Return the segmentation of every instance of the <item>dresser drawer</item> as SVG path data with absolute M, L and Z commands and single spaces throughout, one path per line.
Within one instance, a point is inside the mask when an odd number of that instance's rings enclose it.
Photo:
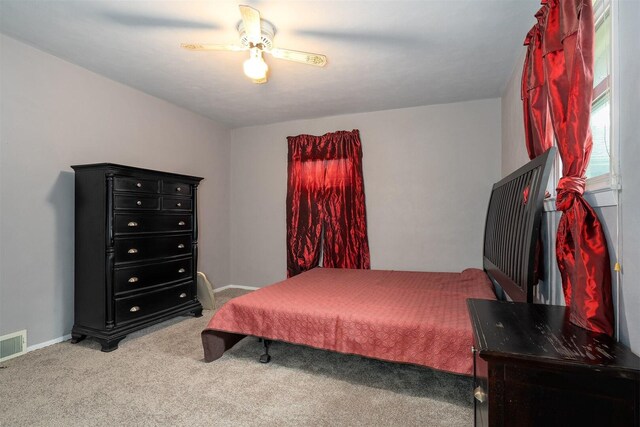
M 161 237 L 123 238 L 115 238 L 115 263 L 132 262 L 164 257 L 169 257 L 183 255 L 187 255 L 191 253 L 191 235 L 177 235 L 179 236 Z
M 130 213 L 121 213 L 115 215 L 115 223 L 114 227 L 116 235 L 137 233 L 190 231 L 192 228 L 192 216 L 188 214 L 182 215 L 154 215 Z
M 163 180 L 162 185 L 162 193 L 172 195 L 170 194 L 176 195 L 191 196 L 191 185 L 183 182 L 179 182 L 166 180 Z
M 192 277 L 192 258 L 187 258 L 174 261 L 121 268 L 115 269 L 115 292 L 118 294 L 135 291 L 153 286 L 160 285 L 180 280 L 188 279 Z
M 160 202 L 159 197 L 141 196 L 117 195 L 115 197 L 114 205 L 115 209 L 120 210 L 159 210 L 160 206 Z
M 192 200 L 190 199 L 179 198 L 167 197 L 163 197 L 162 208 L 163 210 L 172 211 L 192 211 Z
M 117 191 L 138 192 L 141 193 L 159 193 L 160 184 L 158 180 L 141 179 L 129 177 L 114 177 L 114 190 Z
M 146 293 L 130 297 L 115 299 L 115 314 L 116 326 L 120 323 L 131 321 L 179 306 L 192 300 L 193 298 L 192 292 L 193 282 L 189 283 Z

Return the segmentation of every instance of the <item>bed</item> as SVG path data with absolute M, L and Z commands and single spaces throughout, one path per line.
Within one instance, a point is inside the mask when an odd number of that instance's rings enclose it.
M 265 351 L 260 360 L 269 362 L 268 345 L 273 340 L 394 362 L 415 364 L 458 374 L 471 375 L 473 361 L 470 350 L 473 340 L 472 329 L 466 306 L 466 298 L 496 299 L 496 294 L 517 301 L 532 302 L 534 285 L 537 281 L 537 251 L 543 200 L 553 156 L 553 148 L 493 185 L 485 222 L 483 269 L 470 268 L 459 273 L 317 268 L 231 300 L 217 311 L 201 334 L 206 363 L 215 360 L 246 336 L 256 336 L 264 343 Z

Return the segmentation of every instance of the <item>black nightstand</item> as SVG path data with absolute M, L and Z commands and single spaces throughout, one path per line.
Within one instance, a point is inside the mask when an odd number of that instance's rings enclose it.
M 568 319 L 569 311 L 567 307 L 469 299 L 468 307 L 474 331 L 474 378 L 475 426 L 549 426 L 553 425 L 608 426 L 638 426 L 640 422 L 640 358 L 623 345 L 608 337 L 591 333 L 570 323 Z

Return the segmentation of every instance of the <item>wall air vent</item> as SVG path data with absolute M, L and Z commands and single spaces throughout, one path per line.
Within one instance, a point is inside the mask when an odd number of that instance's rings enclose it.
M 0 337 L 0 362 L 2 362 L 26 353 L 27 347 L 27 330 L 23 330 Z

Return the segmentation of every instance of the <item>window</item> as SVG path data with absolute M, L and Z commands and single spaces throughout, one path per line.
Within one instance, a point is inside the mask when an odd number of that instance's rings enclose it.
M 592 206 L 605 206 L 617 204 L 612 193 L 605 190 L 618 187 L 616 158 L 617 154 L 616 140 L 612 136 L 612 124 L 616 109 L 612 93 L 612 87 L 614 83 L 612 79 L 612 63 L 616 64 L 612 50 L 612 42 L 615 36 L 616 21 L 611 22 L 617 11 L 617 3 L 612 4 L 613 0 L 592 0 L 595 23 L 594 58 L 594 73 L 592 109 L 590 122 L 593 144 L 590 161 L 586 171 L 587 181 L 586 190 L 592 194 L 587 199 Z M 562 175 L 562 163 L 559 155 L 557 155 L 547 190 L 551 195 L 556 196 L 556 185 Z M 548 209 L 553 209 L 550 204 Z
M 593 0 L 595 24 L 596 30 L 595 34 L 594 59 L 594 87 L 592 109 L 590 126 L 593 138 L 593 145 L 590 162 L 586 172 L 589 185 L 596 178 L 601 181 L 609 176 L 612 169 L 611 124 L 611 26 L 610 0 Z

